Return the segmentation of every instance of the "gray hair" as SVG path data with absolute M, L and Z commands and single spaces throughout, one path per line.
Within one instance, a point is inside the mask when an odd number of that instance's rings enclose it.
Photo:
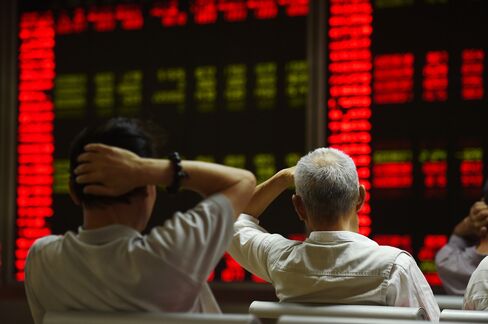
M 357 202 L 359 194 L 359 182 L 356 167 L 351 157 L 339 150 L 331 148 L 319 148 L 302 157 L 297 164 L 294 175 L 296 192 L 303 200 L 305 207 L 312 217 L 317 217 L 322 218 L 326 221 L 335 222 L 341 216 L 351 212 L 355 206 Z

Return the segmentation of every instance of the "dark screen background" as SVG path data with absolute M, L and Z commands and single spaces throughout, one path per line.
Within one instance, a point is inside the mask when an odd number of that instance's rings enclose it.
M 144 26 L 130 31 L 118 21 L 113 29 L 101 30 L 91 21 L 81 31 L 57 32 L 55 38 L 56 83 L 52 93 L 56 113 L 55 128 L 54 216 L 47 220 L 52 232 L 58 234 L 75 229 L 82 224 L 81 210 L 73 205 L 67 193 L 67 158 L 70 141 L 82 128 L 94 121 L 120 115 L 152 120 L 167 133 L 166 153 L 177 149 L 185 158 L 212 161 L 246 168 L 254 172 L 260 182 L 280 169 L 294 164 L 305 151 L 305 108 L 307 91 L 306 34 L 306 13 L 290 13 L 287 6 L 279 5 L 277 14 L 271 18 L 257 19 L 249 9 L 243 21 L 233 21 L 220 12 L 214 22 L 206 24 L 196 23 L 192 11 L 193 1 L 176 1 L 179 10 L 188 14 L 188 20 L 182 25 L 164 26 L 151 10 L 164 2 L 147 1 L 142 3 L 109 1 L 102 2 L 22 1 L 20 13 L 51 10 L 58 24 L 67 16 L 72 23 L 78 13 L 113 11 L 120 4 L 136 5 L 141 10 Z M 473 74 L 483 92 L 487 85 L 488 2 L 479 0 L 399 1 L 373 0 L 371 47 L 373 64 L 371 133 L 372 139 L 371 237 L 384 244 L 391 244 L 408 250 L 417 258 L 424 273 L 436 274 L 433 260 L 435 253 L 445 242 L 453 227 L 466 215 L 472 203 L 480 198 L 488 146 L 487 95 L 471 97 L 463 92 L 473 75 L 463 74 L 465 65 L 481 67 L 481 72 Z M 413 57 L 412 66 L 405 66 L 411 73 L 407 99 L 387 102 L 378 100 L 376 71 L 396 69 L 391 54 Z M 280 196 L 262 217 L 262 224 L 270 230 L 286 235 L 305 232 L 290 205 L 290 191 Z M 161 224 L 175 211 L 189 208 L 199 201 L 199 196 L 186 192 L 172 198 L 161 191 L 150 227 Z M 396 168 L 387 186 L 376 185 L 374 180 L 385 174 L 374 171 L 377 165 L 408 167 L 410 171 L 403 175 Z M 442 86 L 446 82 L 445 97 L 432 100 L 425 96 L 425 82 L 429 77 Z M 427 71 L 429 53 L 447 56 L 447 75 L 439 76 L 439 66 L 434 64 L 434 76 Z M 227 257 L 217 268 L 215 278 L 236 281 L 250 278 L 249 274 L 222 276 L 223 271 L 237 268 Z M 399 86 L 391 76 L 385 83 L 389 94 L 395 94 Z M 471 50 L 484 54 L 481 58 L 467 59 L 464 53 Z M 380 57 L 391 63 L 380 67 Z M 439 285 L 438 279 L 430 277 L 430 284 Z
M 307 87 L 306 48 L 306 12 L 300 15 L 290 14 L 285 6 L 280 6 L 273 18 L 257 19 L 250 10 L 243 21 L 233 21 L 220 12 L 215 22 L 206 24 L 196 23 L 192 14 L 193 1 L 176 1 L 180 10 L 189 15 L 185 24 L 165 27 L 152 11 L 166 2 L 64 2 L 26 2 L 21 2 L 21 12 L 52 10 L 56 24 L 55 51 L 56 75 L 52 95 L 55 106 L 54 135 L 55 146 L 54 197 L 53 201 L 54 215 L 47 220 L 53 234 L 62 234 L 69 230 L 76 230 L 82 223 L 81 209 L 75 206 L 67 193 L 67 162 L 70 142 L 80 130 L 94 122 L 116 116 L 136 117 L 154 123 L 165 133 L 164 152 L 178 151 L 184 158 L 216 162 L 248 169 L 255 173 L 259 181 L 263 181 L 280 169 L 293 165 L 305 150 L 305 107 Z M 291 203 L 291 191 L 286 191 L 262 217 L 262 224 L 272 230 L 286 235 L 305 232 L 303 226 L 294 213 Z M 161 224 L 177 210 L 185 210 L 195 205 L 201 198 L 197 194 L 185 192 L 170 197 L 160 188 L 155 210 L 147 230 Z M 121 4 L 133 5 L 143 15 L 143 27 L 132 30 L 127 28 L 116 18 L 115 28 L 104 30 L 89 19 L 92 12 L 116 12 Z M 215 279 L 219 280 L 221 271 L 234 266 L 227 256 L 217 268 Z M 66 29 L 67 25 L 72 27 L 80 16 L 87 21 L 81 31 Z M 243 277 L 229 275 L 225 281 L 241 281 Z M 114 19 L 103 17 L 99 21 Z

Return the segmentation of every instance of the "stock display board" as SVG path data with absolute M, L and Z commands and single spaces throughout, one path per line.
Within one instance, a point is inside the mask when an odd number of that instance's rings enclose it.
M 22 2 L 19 20 L 19 94 L 16 277 L 22 281 L 25 256 L 29 247 L 37 237 L 76 229 L 81 223 L 81 212 L 72 205 L 67 194 L 67 150 L 70 141 L 79 130 L 92 121 L 118 115 L 140 117 L 157 121 L 169 134 L 168 150 L 178 150 L 188 158 L 212 161 L 251 169 L 261 182 L 279 169 L 293 164 L 305 150 L 305 108 L 308 85 L 305 47 L 308 4 L 305 0 L 169 0 L 140 2 Z M 367 187 L 368 200 L 360 214 L 360 231 L 381 243 L 397 246 L 412 252 L 432 286 L 441 286 L 433 261 L 436 252 L 446 241 L 455 224 L 467 214 L 470 205 L 481 196 L 488 136 L 485 87 L 487 83 L 486 54 L 488 43 L 488 2 L 476 0 L 331 0 L 326 2 L 326 87 L 326 143 L 350 154 L 356 162 L 361 181 Z M 289 236 L 304 232 L 292 209 L 287 192 L 263 216 L 264 226 Z M 245 272 L 227 255 L 213 274 L 213 280 L 229 281 L 258 280 Z M 180 201 L 161 196 L 151 226 L 159 224 L 180 205 L 189 206 L 197 198 L 184 194 Z
M 19 32 L 19 85 L 17 216 L 16 220 L 15 277 L 23 281 L 23 269 L 28 249 L 36 238 L 50 234 L 62 234 L 68 230 L 76 230 L 82 223 L 81 210 L 72 203 L 68 194 L 68 151 L 70 142 L 80 130 L 94 121 L 117 116 L 137 117 L 155 122 L 165 130 L 168 138 L 166 151 L 178 150 L 185 158 L 216 162 L 252 170 L 261 182 L 281 168 L 294 165 L 305 149 L 305 106 L 307 93 L 306 32 L 306 19 L 308 4 L 306 0 L 269 0 L 265 1 L 201 0 L 184 1 L 169 0 L 137 2 L 105 1 L 20 1 Z M 264 216 L 264 222 L 275 223 L 274 229 L 286 235 L 304 232 L 303 226 L 294 215 L 288 191 L 269 211 L 270 217 Z M 150 226 L 160 224 L 176 210 L 192 206 L 199 198 L 184 192 L 177 199 L 160 194 Z M 246 273 L 229 256 L 225 256 L 211 277 L 215 280 L 227 281 L 260 280 Z M 282 221 L 285 213 L 290 221 Z
M 488 48 L 488 2 L 475 0 L 462 1 L 454 0 L 331 0 L 328 5 L 326 48 L 327 52 L 327 141 L 329 145 L 341 148 L 352 155 L 357 163 L 361 182 L 367 186 L 369 199 L 360 215 L 361 232 L 372 237 L 379 243 L 393 245 L 410 251 L 417 259 L 430 284 L 434 286 L 442 285 L 435 271 L 434 259 L 436 251 L 445 244 L 455 224 L 468 214 L 470 205 L 480 198 L 488 143 L 486 80 L 486 55 Z

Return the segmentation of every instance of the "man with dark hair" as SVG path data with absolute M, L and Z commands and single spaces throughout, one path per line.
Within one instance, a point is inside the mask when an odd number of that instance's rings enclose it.
M 74 171 L 79 165 L 78 157 L 85 151 L 85 146 L 91 143 L 102 143 L 106 145 L 113 146 L 131 151 L 141 157 L 146 158 L 155 158 L 161 153 L 159 152 L 161 143 L 156 137 L 157 133 L 150 130 L 151 125 L 136 119 L 131 119 L 118 117 L 110 119 L 108 121 L 99 123 L 85 129 L 77 135 L 71 144 L 69 156 L 70 160 L 70 174 L 72 194 L 79 199 L 86 205 L 94 205 L 107 204 L 119 202 L 128 202 L 128 198 L 132 195 L 139 194 L 144 194 L 146 188 L 142 187 L 136 188 L 130 192 L 120 196 L 114 197 L 85 194 L 83 191 L 84 185 L 74 181 L 76 176 Z
M 71 153 L 71 175 L 70 188 L 73 201 L 82 208 L 84 221 L 77 233 L 68 232 L 63 236 L 52 235 L 37 240 L 31 248 L 26 262 L 25 281 L 26 293 L 35 323 L 40 324 L 46 311 L 84 310 L 97 311 L 158 311 L 181 312 L 218 312 L 219 308 L 206 282 L 207 278 L 220 259 L 231 240 L 233 222 L 249 201 L 255 186 L 255 178 L 250 172 L 220 165 L 194 161 L 180 161 L 178 154 L 172 154 L 169 159 L 155 159 L 154 142 L 138 121 L 122 118 L 115 118 L 95 127 L 84 130 L 73 142 Z M 206 198 L 195 207 L 185 212 L 178 212 L 162 226 L 155 227 L 146 235 L 141 235 L 150 218 L 156 198 L 156 185 L 166 186 L 170 192 L 176 192 L 180 187 L 198 192 Z
M 359 183 L 356 167 L 352 159 L 341 151 L 330 148 L 319 148 L 301 158 L 295 168 L 283 170 L 258 186 L 247 208 L 234 225 L 234 238 L 228 251 L 244 268 L 272 284 L 280 301 L 311 303 L 369 304 L 414 307 L 421 307 L 425 309 L 430 320 L 435 321 L 439 319 L 440 311 L 431 289 L 415 261 L 408 253 L 393 247 L 379 245 L 365 236 L 358 234 L 358 213 L 366 198 L 365 187 Z M 280 235 L 269 233 L 259 225 L 258 218 L 274 199 L 294 183 L 296 194 L 291 198 L 299 218 L 303 221 L 311 232 L 308 238 L 303 242 L 286 239 Z
M 482 200 L 474 203 L 471 207 L 468 215 L 464 218 L 456 225 L 450 238 L 447 244 L 437 252 L 435 260 L 437 270 L 442 281 L 445 290 L 447 294 L 460 295 L 464 295 L 471 276 L 482 260 L 485 258 L 488 251 L 479 248 L 480 240 L 486 239 L 488 223 L 488 205 Z

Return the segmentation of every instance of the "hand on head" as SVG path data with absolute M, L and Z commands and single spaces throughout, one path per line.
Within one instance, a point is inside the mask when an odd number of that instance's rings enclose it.
M 280 170 L 281 171 L 277 172 L 277 176 L 284 181 L 287 187 L 295 186 L 294 185 L 294 177 L 296 166 L 294 166 L 292 167 Z
M 463 219 L 454 229 L 454 234 L 463 237 L 480 239 L 486 237 L 488 230 L 488 205 L 482 200 L 481 200 L 474 203 L 471 208 L 468 216 Z
M 488 229 L 488 205 L 483 201 L 478 201 L 471 207 L 469 216 L 468 217 L 474 232 L 477 237 L 482 238 L 486 236 Z
M 84 193 L 88 194 L 108 196 L 117 196 L 125 194 L 138 187 L 145 185 L 139 175 L 139 171 L 141 163 L 141 158 L 137 155 L 127 150 L 101 144 L 89 144 L 84 147 L 85 152 L 79 155 L 78 159 L 79 165 L 74 171 L 77 183 L 85 185 L 84 189 Z

